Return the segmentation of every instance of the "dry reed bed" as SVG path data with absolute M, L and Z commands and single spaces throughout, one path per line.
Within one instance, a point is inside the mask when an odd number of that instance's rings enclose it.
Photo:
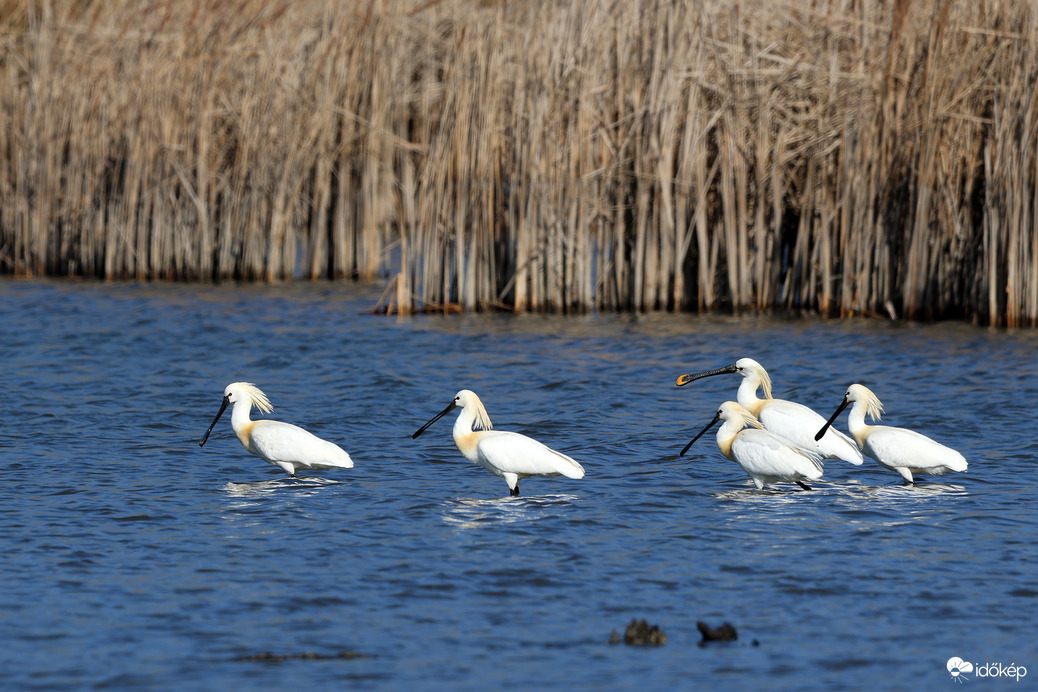
M 827 314 L 895 314 L 918 318 L 969 317 L 982 324 L 1035 325 L 1038 320 L 1038 240 L 1036 5 L 1032 3 L 907 0 L 642 2 L 579 0 L 556 3 L 236 0 L 44 3 L 0 1 L 0 271 L 7 273 L 200 280 L 394 276 L 383 307 L 402 312 L 418 309 L 610 310 L 815 309 Z

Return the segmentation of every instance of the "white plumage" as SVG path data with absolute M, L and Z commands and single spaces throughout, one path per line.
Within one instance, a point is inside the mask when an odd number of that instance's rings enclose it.
M 695 441 L 719 420 L 723 421 L 716 434 L 717 447 L 727 458 L 736 462 L 752 479 L 757 488 L 780 482 L 793 482 L 805 489 L 811 489 L 804 481 L 822 478 L 823 471 L 818 454 L 810 450 L 803 449 L 784 437 L 765 429 L 760 422 L 741 404 L 730 401 L 722 404 L 712 421 L 682 450 L 681 455 L 685 454 Z
M 832 427 L 820 440 L 815 440 L 815 434 L 825 419 L 811 408 L 796 402 L 772 398 L 770 377 L 764 368 L 756 361 L 750 358 L 741 358 L 733 364 L 714 370 L 680 376 L 677 380 L 677 385 L 682 386 L 700 378 L 716 375 L 732 373 L 740 374 L 743 378 L 737 393 L 737 401 L 764 425 L 765 429 L 783 436 L 800 448 L 816 452 L 824 459 L 838 459 L 857 465 L 862 464 L 863 460 L 861 453 L 850 437 Z M 763 389 L 764 399 L 757 396 L 757 389 Z
M 869 425 L 865 423 L 866 413 L 874 420 L 880 420 L 883 409 L 882 403 L 871 390 L 860 384 L 853 384 L 848 387 L 843 401 L 817 434 L 821 436 L 845 408 L 854 403 L 848 418 L 848 428 L 861 450 L 881 465 L 898 473 L 908 483 L 914 483 L 913 474 L 940 475 L 948 471 L 967 472 L 968 464 L 962 454 L 919 433 L 905 428 L 879 425 Z
M 349 455 L 338 446 L 292 424 L 269 420 L 251 420 L 249 416 L 252 406 L 264 413 L 272 412 L 272 406 L 264 393 L 251 383 L 235 382 L 225 387 L 223 402 L 219 411 L 203 437 L 199 442 L 200 447 L 204 444 L 228 405 L 233 404 L 231 419 L 232 428 L 246 450 L 272 464 L 281 468 L 292 477 L 299 468 L 317 470 L 335 468 L 352 468 L 354 464 Z
M 452 403 L 413 434 L 411 438 L 416 438 L 435 422 L 459 406 L 461 410 L 453 428 L 453 439 L 464 457 L 505 480 L 513 497 L 519 495 L 519 480 L 533 476 L 563 476 L 575 479 L 582 478 L 585 473 L 583 467 L 572 458 L 553 450 L 536 440 L 518 433 L 492 430 L 492 424 L 482 403 L 476 394 L 469 390 L 461 390 L 456 395 Z

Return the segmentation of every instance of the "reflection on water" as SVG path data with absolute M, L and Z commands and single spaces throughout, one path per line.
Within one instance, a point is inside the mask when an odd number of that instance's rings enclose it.
M 443 521 L 460 529 L 475 529 L 522 522 L 532 522 L 561 515 L 558 508 L 573 506 L 580 501 L 579 496 L 567 494 L 509 497 L 494 499 L 456 499 L 443 503 Z
M 312 495 L 321 488 L 331 485 L 338 485 L 340 481 L 315 477 L 296 476 L 262 481 L 246 482 L 229 482 L 223 487 L 223 491 L 231 497 L 257 499 L 261 499 L 269 495 L 280 491 L 291 492 L 298 496 Z
M 781 487 L 769 486 L 759 489 L 754 487 L 715 492 L 714 496 L 720 499 L 747 502 L 765 502 L 773 504 L 777 502 L 794 502 L 798 501 L 797 494 L 815 492 L 815 490 L 807 491 L 800 489 L 785 489 Z
M 953 483 L 935 483 L 918 481 L 913 484 L 903 484 L 876 486 L 862 486 L 862 491 L 875 497 L 916 498 L 931 496 L 942 496 L 963 495 L 967 494 L 966 486 Z
M 811 484 L 811 490 L 805 490 L 793 485 L 773 484 L 761 489 L 751 486 L 737 489 L 714 492 L 713 495 L 719 499 L 742 501 L 759 501 L 766 502 L 780 500 L 792 502 L 802 500 L 810 501 L 810 497 L 818 495 L 838 496 L 848 499 L 856 499 L 866 502 L 873 502 L 878 499 L 919 500 L 968 495 L 965 485 L 953 483 L 918 480 L 913 485 L 895 482 L 879 485 L 868 485 L 857 479 L 848 479 L 837 482 L 815 481 Z
M 234 500 L 224 506 L 222 518 L 231 521 L 240 529 L 245 526 L 258 526 L 268 522 L 271 514 L 290 515 L 302 518 L 316 518 L 312 505 L 313 500 L 320 494 L 340 485 L 340 481 L 311 477 L 302 477 L 298 476 L 251 482 L 227 482 L 222 489 L 224 494 Z

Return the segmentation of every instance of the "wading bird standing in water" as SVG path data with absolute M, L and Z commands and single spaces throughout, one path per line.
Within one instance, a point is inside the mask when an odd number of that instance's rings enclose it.
M 860 384 L 853 384 L 848 387 L 843 401 L 817 434 L 820 438 L 845 408 L 854 403 L 848 418 L 848 429 L 863 452 L 883 466 L 899 473 L 907 484 L 914 483 L 913 474 L 939 475 L 948 471 L 967 472 L 968 464 L 962 454 L 919 433 L 903 428 L 879 425 L 869 425 L 865 423 L 866 413 L 874 420 L 880 420 L 883 409 L 882 403 L 871 390 Z
M 235 382 L 225 388 L 222 406 L 198 445 L 203 446 L 228 405 L 233 404 L 231 419 L 232 429 L 246 450 L 268 462 L 281 468 L 292 477 L 299 468 L 317 470 L 335 468 L 352 468 L 354 464 L 349 455 L 337 445 L 322 439 L 295 425 L 271 420 L 250 420 L 249 415 L 252 407 L 256 406 L 263 413 L 272 412 L 272 406 L 264 393 L 251 383 Z
M 505 480 L 513 497 L 519 495 L 519 480 L 532 476 L 564 476 L 575 479 L 583 478 L 585 472 L 582 466 L 570 457 L 555 451 L 535 440 L 519 433 L 492 430 L 492 424 L 484 407 L 477 395 L 469 390 L 460 390 L 447 407 L 414 433 L 411 439 L 416 439 L 435 422 L 456 408 L 462 408 L 453 427 L 453 440 L 464 457 Z M 474 431 L 474 425 L 481 429 Z
M 815 452 L 825 459 L 840 459 L 856 465 L 862 464 L 862 454 L 849 437 L 836 429 L 831 429 L 820 439 L 815 439 L 815 433 L 824 421 L 823 417 L 807 406 L 791 401 L 772 398 L 770 377 L 764 368 L 756 361 L 750 358 L 741 358 L 733 364 L 714 370 L 682 375 L 677 378 L 676 384 L 681 387 L 703 377 L 732 373 L 740 374 L 743 378 L 737 393 L 737 402 L 746 409 L 768 430 L 784 437 L 803 449 Z M 764 399 L 756 397 L 758 388 L 763 389 Z
M 696 440 L 709 430 L 719 420 L 723 421 L 716 434 L 717 447 L 727 458 L 736 462 L 752 479 L 759 490 L 765 485 L 780 482 L 793 482 L 808 491 L 812 488 L 803 481 L 820 479 L 823 473 L 819 455 L 812 451 L 803 449 L 782 436 L 767 430 L 747 409 L 737 402 L 728 401 L 722 404 L 714 418 L 682 450 L 680 455 L 684 455 Z

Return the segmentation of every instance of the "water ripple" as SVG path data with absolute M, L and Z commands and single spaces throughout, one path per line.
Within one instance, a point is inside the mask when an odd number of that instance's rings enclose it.
M 380 289 L 343 285 L 201 286 L 0 281 L 5 379 L 0 447 L 7 473 L 0 489 L 0 530 L 7 540 L 0 612 L 7 613 L 0 671 L 11 688 L 251 689 L 372 687 L 485 689 L 510 686 L 579 689 L 717 687 L 857 690 L 868 679 L 888 686 L 943 685 L 948 656 L 1038 665 L 1038 634 L 1026 608 L 1038 595 L 1034 466 L 1038 442 L 1032 434 L 1006 435 L 982 413 L 998 411 L 1002 420 L 1027 421 L 1038 384 L 1037 335 L 961 325 L 653 314 L 580 316 L 430 315 L 400 320 L 368 315 Z M 868 459 L 860 468 L 830 462 L 810 493 L 788 486 L 759 490 L 705 438 L 682 458 L 676 454 L 738 386 L 732 378 L 711 378 L 677 389 L 677 374 L 724 365 L 749 354 L 770 369 L 776 393 L 829 413 L 851 381 L 871 386 L 887 406 L 884 422 L 918 429 L 965 453 L 971 469 L 910 486 Z M 504 482 L 460 457 L 446 420 L 415 441 L 409 436 L 465 386 L 480 393 L 497 428 L 528 433 L 582 461 L 585 479 L 528 479 L 519 498 L 508 497 Z M 293 479 L 243 450 L 224 419 L 203 449 L 196 444 L 217 411 L 224 385 L 234 380 L 256 381 L 273 400 L 274 418 L 294 422 L 343 445 L 357 466 Z M 609 633 L 645 617 L 668 633 L 668 645 L 651 651 L 608 646 Z M 734 647 L 700 647 L 696 621 L 732 622 L 740 632 Z M 241 658 L 264 652 L 322 655 L 262 663 Z M 344 651 L 362 652 L 366 658 L 321 658 Z

